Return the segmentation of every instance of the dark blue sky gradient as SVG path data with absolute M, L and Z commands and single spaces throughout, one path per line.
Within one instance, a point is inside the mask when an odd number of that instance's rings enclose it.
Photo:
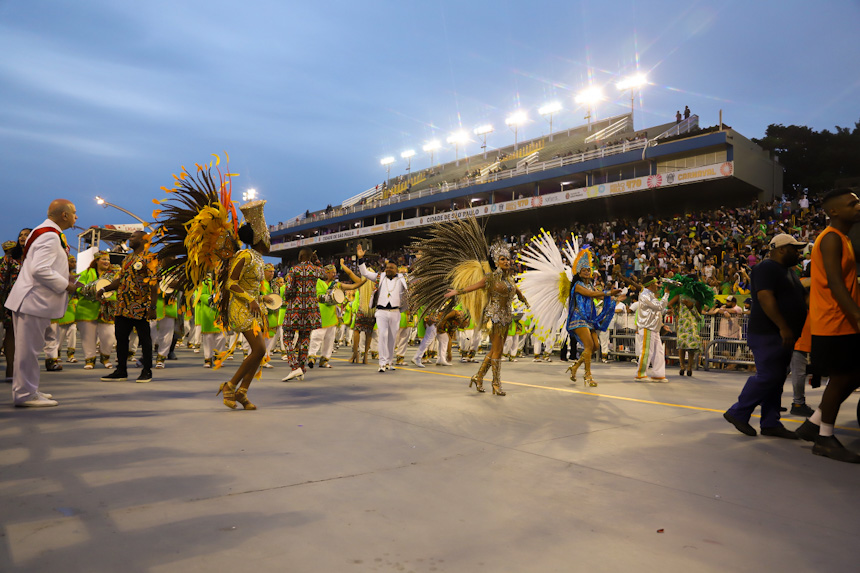
M 3 0 L 0 4 L 0 159 L 4 207 L 0 212 L 0 238 L 14 238 L 19 228 L 41 223 L 49 200 L 62 196 L 77 202 L 81 226 L 132 222 L 125 214 L 96 207 L 93 197 L 98 194 L 146 218 L 180 166 L 209 161 L 211 153 L 230 152 L 235 179 L 234 198 L 252 186 L 266 199 L 269 223 L 339 202 L 382 181 L 386 175 L 378 160 L 387 155 L 399 157 L 391 175 L 406 171 L 399 152 L 414 147 L 413 170 L 430 165 L 420 146 L 461 127 L 467 130 L 488 122 L 497 126 L 487 143 L 492 148 L 513 143 L 503 119 L 520 106 L 533 120 L 519 131 L 521 140 L 542 135 L 549 127 L 535 110 L 556 99 L 566 108 L 554 118 L 556 129 L 582 124 L 584 112 L 573 103 L 573 96 L 591 80 L 604 87 L 608 98 L 596 111 L 603 118 L 629 109 L 629 94 L 616 91 L 615 80 L 639 67 L 651 80 L 636 102 L 636 128 L 672 121 L 675 111 L 688 104 L 704 125 L 714 125 L 722 108 L 725 122 L 749 137 L 761 137 L 769 123 L 804 124 L 820 129 L 854 125 L 860 118 L 860 4 L 851 1 L 675 2 L 663 1 L 569 2 L 387 2 L 179 1 L 119 2 L 115 0 Z M 453 147 L 439 151 L 436 161 L 453 159 Z M 478 153 L 479 142 L 468 144 L 468 153 Z

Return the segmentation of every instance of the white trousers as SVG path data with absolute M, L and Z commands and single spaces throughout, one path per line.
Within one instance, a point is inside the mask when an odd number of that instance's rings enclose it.
M 308 356 L 316 358 L 322 357 L 330 360 L 332 354 L 337 327 L 334 326 L 324 328 L 316 329 L 311 332 L 308 352 Z
M 204 360 L 213 358 L 215 352 L 223 352 L 225 349 L 226 340 L 223 333 L 201 333 L 201 346 Z
M 532 335 L 532 341 L 534 348 L 534 352 L 535 356 L 543 354 L 552 354 L 555 339 L 555 335 L 553 334 L 547 337 L 546 341 L 542 342 L 534 335 Z
M 393 365 L 394 361 L 393 357 L 394 353 L 397 333 L 400 321 L 400 310 L 389 310 L 377 309 L 376 314 L 376 323 L 378 331 L 379 361 L 379 366 Z
M 426 352 L 431 349 L 431 345 L 437 339 L 437 327 L 435 324 L 425 327 L 425 334 L 420 343 L 416 352 L 416 359 L 421 360 Z
M 663 344 L 659 332 L 645 329 L 638 329 L 636 335 L 636 349 L 639 362 L 637 373 L 638 378 L 648 376 L 655 378 L 664 378 L 666 364 Z
M 56 359 L 59 357 L 60 350 L 65 343 L 67 349 L 74 350 L 76 346 L 76 323 L 70 323 L 62 325 L 56 323 L 52 323 L 46 331 L 45 349 L 44 350 L 47 358 Z
M 45 345 L 46 332 L 51 325 L 51 319 L 34 316 L 13 311 L 12 316 L 15 335 L 15 348 L 13 382 L 13 403 L 21 403 L 38 392 L 40 371 L 39 362 L 39 355 Z
M 519 334 L 515 334 L 512 336 L 508 336 L 505 341 L 503 353 L 509 355 L 513 356 L 516 352 L 519 344 Z
M 610 334 L 609 330 L 598 332 L 598 339 L 602 356 L 608 357 L 610 349 Z
M 151 335 L 153 346 L 158 348 L 157 355 L 166 357 L 168 355 L 172 342 L 175 323 L 175 319 L 167 317 L 160 320 L 150 322 Z
M 405 356 L 412 328 L 410 327 L 404 327 L 398 329 L 398 331 L 395 346 L 395 356 Z
M 77 323 L 81 336 L 81 341 L 85 359 L 96 358 L 100 352 L 105 355 L 110 355 L 116 343 L 114 325 L 93 321 L 81 321 Z M 98 340 L 98 350 L 96 346 Z

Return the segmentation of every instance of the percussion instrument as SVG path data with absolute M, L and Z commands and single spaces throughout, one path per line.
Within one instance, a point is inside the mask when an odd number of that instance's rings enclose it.
M 263 303 L 266 308 L 271 311 L 275 311 L 280 309 L 283 303 L 283 299 L 279 295 L 275 294 L 270 294 L 263 297 Z
M 164 277 L 159 284 L 159 289 L 164 295 L 168 295 L 174 292 L 176 290 L 173 286 L 173 281 L 171 277 Z
M 322 303 L 330 306 L 335 305 L 342 304 L 345 300 L 345 295 L 344 291 L 339 288 L 330 288 L 321 298 Z
M 101 278 L 84 285 L 81 289 L 82 294 L 86 298 L 94 301 L 98 301 L 97 292 L 101 289 L 106 288 L 112 281 L 102 278 Z M 103 293 L 102 298 L 106 299 L 110 297 L 110 293 Z

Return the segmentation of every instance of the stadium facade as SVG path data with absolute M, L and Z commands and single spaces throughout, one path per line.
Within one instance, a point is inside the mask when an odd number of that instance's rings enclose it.
M 632 114 L 628 113 L 479 155 L 475 155 L 400 177 L 345 200 L 340 206 L 306 214 L 272 226 L 272 255 L 291 261 L 301 247 L 310 246 L 326 257 L 352 253 L 354 241 L 371 242 L 375 250 L 398 249 L 433 223 L 470 214 L 487 219 L 488 234 L 507 234 L 534 231 L 542 226 L 564 226 L 574 222 L 605 221 L 623 217 L 636 219 L 644 214 L 670 218 L 703 209 L 749 203 L 752 199 L 769 200 L 782 194 L 783 169 L 773 156 L 725 124 L 701 130 L 697 117 L 636 131 L 632 129 Z

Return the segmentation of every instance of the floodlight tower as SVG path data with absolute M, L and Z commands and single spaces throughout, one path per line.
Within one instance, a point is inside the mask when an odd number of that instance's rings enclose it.
M 515 137 L 514 152 L 518 150 L 518 127 L 524 124 L 528 121 L 527 115 L 524 111 L 520 110 L 511 114 L 504 122 L 515 132 Z
M 634 113 L 635 95 L 636 90 L 641 90 L 642 86 L 647 85 L 648 81 L 646 75 L 639 73 L 634 75 L 624 78 L 616 84 L 616 88 L 621 91 L 630 90 L 631 108 L 631 115 Z
M 551 143 L 553 140 L 553 115 L 561 110 L 562 108 L 561 104 L 557 102 L 553 102 L 542 106 L 544 107 L 539 108 L 538 113 L 546 119 L 547 116 L 549 116 L 548 120 L 550 125 L 549 140 Z
M 469 139 L 468 134 L 464 131 L 461 130 L 450 134 L 446 140 L 449 144 L 455 145 L 455 155 L 456 165 L 459 165 L 459 155 L 458 157 L 459 146 L 464 145 Z
M 432 168 L 434 164 L 434 155 L 435 151 L 441 147 L 441 143 L 437 140 L 432 140 L 423 146 L 423 151 L 430 153 L 431 163 Z
M 575 103 L 586 106 L 587 113 L 585 117 L 588 122 L 588 131 L 591 132 L 591 123 L 593 108 L 595 104 L 604 98 L 601 88 L 597 86 L 591 86 L 581 91 L 575 98 Z
M 385 166 L 387 170 L 387 175 L 386 184 L 388 185 L 390 182 L 390 174 L 391 164 L 395 163 L 395 159 L 392 155 L 384 158 L 380 161 L 381 165 Z
M 407 159 L 408 163 L 407 168 L 407 177 L 411 172 L 411 158 L 416 154 L 415 150 L 411 149 L 405 151 L 401 153 L 401 158 Z
M 488 124 L 477 127 L 473 132 L 474 134 L 482 138 L 483 144 L 482 142 L 483 156 L 485 160 L 487 156 L 487 136 L 494 131 L 493 125 Z

